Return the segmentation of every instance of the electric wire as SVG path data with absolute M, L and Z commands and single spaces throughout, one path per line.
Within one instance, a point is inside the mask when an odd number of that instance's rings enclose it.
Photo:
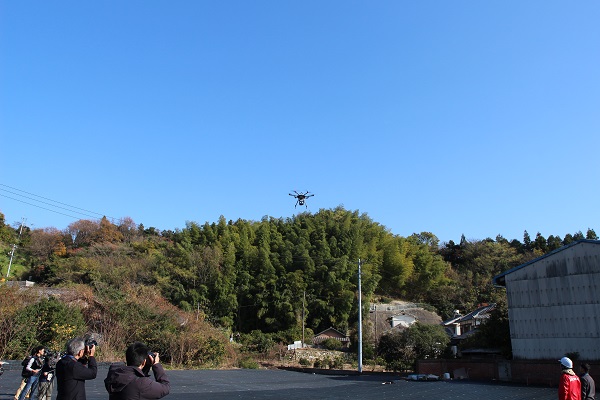
M 102 216 L 103 214 L 88 210 L 74 206 L 64 203 L 51 199 L 32 193 L 16 188 L 0 183 L 0 186 L 2 186 L 15 190 L 37 197 L 59 204 L 64 205 L 70 208 L 81 210 L 92 214 L 100 215 Z M 20 196 L 26 197 L 25 196 L 17 194 Z M 0 189 L 1 190 L 6 190 L 4 189 Z M 34 200 L 37 201 L 39 200 Z
M 0 186 L 24 193 L 30 196 L 38 197 L 39 198 L 53 203 L 50 203 L 37 199 L 29 197 L 23 194 L 12 192 L 9 190 L 0 187 L 0 190 L 32 201 L 69 212 L 69 214 L 35 204 L 0 193 L 1 196 L 26 204 L 75 219 L 81 219 L 81 217 L 74 216 L 73 213 L 78 214 L 90 218 L 99 219 L 99 217 L 105 216 L 110 219 L 115 220 L 117 219 L 107 215 L 71 205 L 29 192 L 4 184 L 0 183 Z M 63 206 L 56 205 L 58 204 Z
M 51 203 L 46 202 L 29 197 L 0 188 L 0 191 L 4 191 L 9 193 L 13 195 L 20 196 L 26 199 L 38 202 L 47 205 L 71 212 L 73 212 L 84 215 L 85 216 L 93 218 L 97 217 L 90 214 L 87 214 L 73 210 L 72 210 L 68 208 L 55 205 Z M 26 204 L 33 205 L 35 204 L 28 203 L 5 195 L 2 196 L 9 198 L 10 198 L 17 201 L 20 201 Z M 63 203 L 58 203 L 61 204 Z
M 50 209 L 34 204 L 26 202 L 25 201 L 13 198 L 0 193 L 0 196 L 8 198 L 13 200 L 18 201 L 22 203 L 30 205 L 49 211 L 66 216 L 71 218 L 78 219 L 80 218 L 70 215 L 54 210 Z

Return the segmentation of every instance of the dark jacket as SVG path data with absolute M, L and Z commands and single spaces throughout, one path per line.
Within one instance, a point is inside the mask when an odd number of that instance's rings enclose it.
M 59 360 L 56 366 L 57 396 L 56 400 L 86 400 L 85 387 L 85 380 L 95 379 L 97 374 L 97 364 L 94 357 L 90 357 L 86 360 L 82 359 L 76 360 L 71 356 L 65 356 Z M 84 364 L 87 360 L 87 366 Z
M 140 368 L 132 366 L 126 366 L 112 365 L 109 369 L 107 377 L 104 381 L 106 390 L 108 391 L 110 400 L 144 400 L 159 399 L 170 393 L 170 382 L 161 363 L 152 365 L 153 373 L 156 381 L 145 375 Z
M 580 376 L 582 395 L 581 400 L 595 400 L 595 383 L 592 377 L 587 373 Z
M 36 370 L 38 371 L 42 369 L 43 365 L 43 359 L 37 356 L 32 356 L 24 367 L 22 371 L 22 376 L 26 378 L 30 377 L 34 375 L 33 371 Z

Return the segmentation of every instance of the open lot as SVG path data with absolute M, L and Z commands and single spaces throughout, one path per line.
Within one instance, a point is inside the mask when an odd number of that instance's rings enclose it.
M 179 370 L 167 371 L 172 385 L 171 393 L 165 398 L 172 400 L 278 399 L 293 400 L 322 399 L 371 399 L 375 400 L 398 399 L 429 399 L 475 399 L 548 400 L 557 398 L 557 388 L 484 383 L 464 381 L 434 382 L 418 382 L 399 380 L 390 381 L 389 377 L 369 375 L 356 376 L 350 375 L 323 375 L 277 370 L 204 370 L 198 371 Z M 9 370 L 0 377 L 0 400 L 11 400 L 19 383 L 20 371 Z M 103 386 L 103 380 L 106 376 L 107 368 L 100 368 L 97 379 L 86 382 L 87 400 L 107 400 L 108 396 Z

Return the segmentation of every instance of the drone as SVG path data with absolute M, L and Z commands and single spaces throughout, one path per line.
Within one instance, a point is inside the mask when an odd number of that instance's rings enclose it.
M 304 204 L 307 209 L 307 205 L 305 205 L 305 202 L 307 198 L 314 196 L 314 194 L 310 194 L 309 190 L 303 193 L 302 192 L 298 193 L 298 192 L 294 190 L 293 193 L 295 194 L 289 193 L 289 195 L 297 199 L 295 206 L 295 209 L 298 205 L 303 206 Z

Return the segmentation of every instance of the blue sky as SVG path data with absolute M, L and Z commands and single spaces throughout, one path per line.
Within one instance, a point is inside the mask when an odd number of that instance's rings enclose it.
M 307 202 L 309 212 L 341 206 L 364 213 L 399 236 L 428 230 L 442 241 L 502 236 L 522 240 L 524 231 L 550 236 L 594 229 L 600 233 L 599 214 L 598 156 L 600 143 L 600 1 L 528 1 L 302 1 L 0 1 L 0 210 L 11 224 L 25 218 L 32 228 L 53 227 L 63 229 L 78 218 L 106 216 L 118 219 L 124 217 L 162 230 L 184 228 L 186 221 L 217 222 L 217 218 L 259 220 L 264 216 L 288 218 L 305 209 L 295 208 L 290 190 L 315 192 Z

